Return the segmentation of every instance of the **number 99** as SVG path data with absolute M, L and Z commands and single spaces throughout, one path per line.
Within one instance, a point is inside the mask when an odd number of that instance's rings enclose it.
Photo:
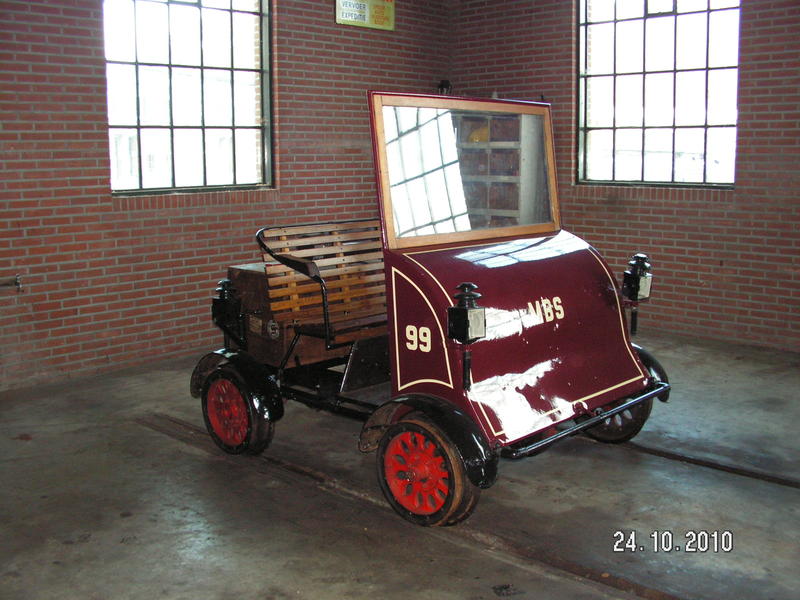
M 419 350 L 425 353 L 430 352 L 431 348 L 431 330 L 427 327 L 422 327 L 418 328 L 413 325 L 407 325 L 405 329 L 406 337 L 406 346 L 409 350 L 414 351 Z

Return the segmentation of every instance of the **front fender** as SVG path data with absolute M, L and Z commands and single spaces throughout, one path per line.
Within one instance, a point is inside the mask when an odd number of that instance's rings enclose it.
M 669 379 L 665 370 L 661 364 L 656 360 L 652 353 L 637 344 L 632 344 L 637 353 L 639 358 L 650 374 L 651 378 L 662 382 L 669 383 Z M 667 402 L 669 398 L 670 393 L 669 390 L 656 398 L 662 402 Z
M 362 428 L 358 448 L 363 452 L 374 451 L 387 427 L 409 412 L 418 411 L 423 413 L 441 428 L 458 450 L 464 463 L 467 475 L 473 484 L 484 489 L 491 487 L 496 480 L 499 455 L 492 450 L 479 428 L 467 415 L 451 404 L 434 396 L 415 394 L 398 397 L 384 404 L 374 411 Z

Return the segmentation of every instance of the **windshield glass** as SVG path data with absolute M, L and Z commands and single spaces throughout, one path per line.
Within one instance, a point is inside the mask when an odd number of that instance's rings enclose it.
M 448 98 L 380 95 L 381 102 L 373 105 L 373 122 L 379 156 L 384 219 L 390 246 L 403 247 L 521 234 L 525 231 L 555 231 L 558 227 L 557 220 L 548 109 L 545 104 L 469 101 Z

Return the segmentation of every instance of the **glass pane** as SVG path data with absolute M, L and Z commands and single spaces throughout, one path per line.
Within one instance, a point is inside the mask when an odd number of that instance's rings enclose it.
M 234 72 L 234 106 L 235 124 L 239 126 L 253 126 L 260 125 L 260 88 L 258 75 L 254 72 Z
M 675 130 L 675 182 L 702 183 L 704 170 L 704 128 L 682 129 Z
M 550 222 L 550 189 L 544 146 L 544 118 L 537 114 L 494 113 L 467 109 L 457 111 L 422 109 L 405 106 L 385 106 L 382 111 L 384 123 L 400 123 L 400 137 L 386 143 L 387 168 L 396 236 L 401 237 L 543 223 Z M 412 121 L 420 124 L 412 128 Z
M 233 166 L 233 146 L 232 129 L 211 129 L 206 131 L 206 169 L 208 185 L 229 185 L 234 183 Z
M 642 129 L 623 130 L 617 130 L 616 135 L 615 156 L 614 179 L 618 181 L 640 181 L 642 177 Z
M 587 0 L 587 12 L 589 22 L 609 21 L 614 19 L 614 3 L 607 0 Z
M 174 131 L 175 155 L 175 186 L 203 186 L 203 138 L 201 129 L 178 129 Z
M 253 69 L 257 68 L 260 63 L 260 58 L 261 50 L 259 42 L 259 28 L 260 18 L 256 15 L 238 13 L 234 13 L 233 18 L 233 37 L 234 67 Z
M 151 2 L 137 2 L 136 7 L 137 52 L 139 62 L 168 64 L 169 58 L 169 52 L 168 9 L 166 4 L 159 4 Z
M 646 58 L 645 62 L 647 71 L 651 71 L 672 70 L 674 66 L 674 26 L 675 18 L 671 16 L 647 19 L 646 38 Z
M 139 170 L 137 133 L 135 129 L 123 129 L 109 128 L 111 190 L 122 190 L 139 188 Z
M 621 76 L 616 78 L 616 107 L 615 111 L 616 119 L 616 126 L 641 126 L 643 118 L 643 75 L 629 75 L 627 76 Z
M 652 15 L 664 13 L 670 13 L 674 11 L 674 0 L 647 0 L 647 11 L 648 15 Z
M 174 68 L 172 72 L 173 118 L 173 124 L 177 126 L 202 126 L 201 97 L 201 74 L 200 69 L 190 68 Z
M 235 131 L 236 173 L 236 184 L 253 184 L 262 182 L 261 135 L 260 129 L 240 129 Z
M 621 22 L 617 24 L 616 45 L 616 73 L 622 73 L 639 72 L 643 71 L 643 20 L 635 20 L 633 21 Z
M 613 120 L 614 116 L 613 111 L 614 104 L 613 99 L 613 77 L 592 77 L 587 80 L 587 123 L 589 127 L 609 127 L 613 125 Z
M 136 100 L 136 78 L 134 65 L 107 64 L 107 93 L 109 124 L 116 125 L 133 126 L 137 125 Z
M 169 67 L 139 66 L 139 99 L 140 121 L 142 125 L 170 125 Z
M 645 76 L 645 126 L 669 125 L 673 124 L 673 73 L 660 73 L 658 74 L 650 74 Z
M 675 125 L 705 125 L 705 104 L 706 100 L 705 93 L 705 71 L 690 71 L 676 73 L 675 116 Z
M 142 157 L 142 188 L 159 188 L 172 186 L 172 178 L 171 155 L 172 157 L 170 129 L 143 129 L 141 133 Z
M 600 74 L 613 73 L 614 63 L 614 23 L 588 26 L 587 52 L 588 52 L 587 74 Z
M 619 19 L 642 17 L 644 13 L 644 0 L 616 0 L 616 18 Z
M 723 11 L 710 13 L 709 32 L 709 67 L 735 66 L 738 64 L 739 10 L 727 10 Z
M 105 48 L 105 53 L 107 60 L 135 62 L 135 45 L 134 28 L 130 27 L 134 20 L 134 5 L 132 0 L 106 0 L 103 4 L 104 16 Z
M 587 140 L 586 144 L 587 152 L 587 158 L 586 173 L 587 179 L 596 180 L 611 180 L 613 163 L 612 157 L 613 137 L 613 130 L 595 130 L 587 132 Z
M 221 8 L 230 8 L 230 0 L 202 0 L 202 4 L 204 7 Z
M 235 10 L 241 10 L 245 11 L 258 12 L 259 8 L 259 0 L 233 0 L 232 7 Z
M 644 181 L 653 181 L 668 182 L 672 180 L 672 141 L 673 133 L 671 129 L 647 129 L 645 133 L 644 162 Z
M 708 124 L 732 125 L 737 123 L 737 83 L 738 77 L 737 69 L 709 70 L 708 109 Z
M 739 0 L 710 0 L 710 8 L 713 9 L 735 7 L 739 7 L 740 5 Z
M 200 12 L 197 7 L 173 4 L 170 8 L 171 12 L 171 47 L 173 64 L 192 65 L 201 66 L 200 39 Z
M 736 138 L 736 127 L 727 127 L 725 128 L 709 128 L 707 142 L 708 146 L 707 153 L 707 181 L 711 183 L 733 183 L 735 174 Z
M 706 13 L 693 14 L 677 16 L 677 34 L 676 67 L 680 69 L 702 68 L 706 67 L 706 48 L 707 22 Z
M 691 12 L 695 11 L 706 10 L 708 5 L 708 0 L 677 0 L 677 11 L 681 13 L 686 12 Z
M 231 67 L 231 43 L 230 14 L 226 11 L 202 9 L 203 60 L 204 66 L 221 67 Z
M 214 70 L 204 70 L 204 107 L 205 125 L 209 126 L 232 125 L 232 93 L 230 77 L 230 71 Z
M 579 29 L 579 50 L 578 54 L 579 62 L 579 72 L 581 75 L 586 74 L 586 49 L 587 51 L 586 42 L 586 26 L 581 26 Z

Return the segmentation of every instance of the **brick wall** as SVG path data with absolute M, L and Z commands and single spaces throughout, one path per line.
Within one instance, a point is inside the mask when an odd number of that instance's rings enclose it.
M 304 0 L 280 0 L 274 10 L 276 190 L 119 197 L 110 195 L 101 2 L 97 0 L 53 0 L 47 3 L 3 0 L 0 6 L 0 279 L 22 274 L 23 293 L 0 287 L 0 389 L 146 361 L 158 356 L 199 353 L 220 343 L 220 336 L 210 323 L 209 298 L 228 264 L 257 259 L 253 235 L 258 227 L 272 223 L 376 215 L 376 206 L 365 91 L 370 88 L 432 92 L 448 67 L 446 40 L 440 35 L 447 15 L 446 4 L 407 0 L 399 4 L 395 33 L 334 25 L 334 4 Z
M 576 59 L 575 41 L 576 21 L 574 3 L 557 0 L 514 0 L 498 3 L 481 0 L 463 0 L 457 13 L 452 82 L 458 94 L 539 100 L 542 96 L 553 105 L 559 188 L 565 227 L 586 238 L 605 255 L 617 272 L 621 272 L 632 251 L 645 251 L 652 257 L 656 278 L 653 302 L 642 311 L 641 327 L 800 350 L 800 57 L 800 5 L 795 1 L 748 0 L 742 3 L 741 28 L 738 150 L 735 190 L 724 190 L 576 185 L 575 85 Z
M 742 29 L 739 165 L 735 191 L 574 186 L 574 13 L 572 3 L 549 0 L 399 2 L 396 32 L 382 32 L 334 25 L 333 4 L 299 0 L 280 0 L 274 12 L 276 189 L 118 198 L 109 193 L 101 1 L 97 0 L 55 0 L 48 2 L 0 1 L 0 280 L 21 273 L 25 291 L 0 287 L 0 389 L 151 360 L 156 356 L 198 353 L 220 341 L 209 321 L 208 299 L 228 264 L 257 258 L 252 233 L 262 224 L 376 214 L 365 93 L 368 88 L 430 92 L 441 78 L 451 78 L 455 93 L 538 99 L 543 95 L 554 107 L 560 187 L 566 226 L 595 243 L 619 271 L 634 248 L 651 253 L 658 277 L 656 299 L 644 313 L 643 326 L 800 349 L 797 186 L 800 71 L 797 66 L 799 10 L 795 2 L 745 1 Z

